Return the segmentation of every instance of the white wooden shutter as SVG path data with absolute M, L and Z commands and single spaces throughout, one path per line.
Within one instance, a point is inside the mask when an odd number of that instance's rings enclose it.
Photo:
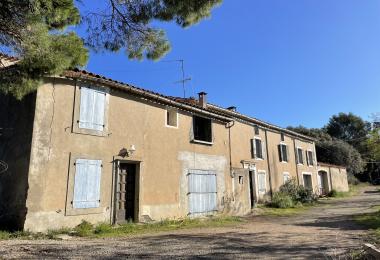
M 265 178 L 266 174 L 262 172 L 259 172 L 258 175 L 258 189 L 259 193 L 265 193 L 266 191 L 266 180 Z
M 188 195 L 189 201 L 189 214 L 198 214 L 210 212 L 217 210 L 217 193 L 216 176 L 215 172 L 211 171 L 197 170 L 190 170 L 188 177 L 189 191 Z
M 101 170 L 102 161 L 96 160 L 76 159 L 76 169 L 74 183 L 73 208 L 95 208 L 99 207 L 100 203 L 100 192 Z
M 80 113 L 79 124 L 79 128 L 92 129 L 92 130 L 103 131 L 104 127 L 105 102 L 106 100 L 106 92 L 99 89 L 83 87 L 81 87 Z
M 256 158 L 256 148 L 255 139 L 251 139 L 251 152 L 252 158 Z

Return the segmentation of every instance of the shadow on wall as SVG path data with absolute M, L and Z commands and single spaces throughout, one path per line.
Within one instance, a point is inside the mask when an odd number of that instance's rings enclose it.
M 7 230 L 21 230 L 23 227 L 27 210 L 26 207 L 26 201 L 28 186 L 28 174 L 32 137 L 34 116 L 36 93 L 32 93 L 22 99 L 24 100 L 19 101 L 9 96 L 0 95 L 0 105 L 1 109 L 0 118 L 0 159 L 8 164 L 8 169 L 0 175 L 0 229 Z

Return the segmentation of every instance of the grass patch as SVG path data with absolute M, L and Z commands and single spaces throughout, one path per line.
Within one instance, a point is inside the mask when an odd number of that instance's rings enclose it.
M 311 208 L 314 206 L 319 205 L 319 204 L 315 202 L 316 203 L 304 204 L 298 204 L 295 206 L 291 208 L 275 208 L 268 206 L 263 205 L 259 205 L 258 208 L 260 208 L 260 215 L 271 216 L 290 216 L 302 213 Z
M 341 192 L 334 190 L 331 191 L 328 195 L 329 197 L 336 198 L 344 198 L 353 196 L 358 194 L 359 193 L 361 188 L 367 186 L 367 184 L 361 183 L 363 184 L 353 185 L 349 185 L 349 191 L 345 192 Z
M 219 227 L 231 225 L 235 225 L 243 221 L 240 217 L 226 216 L 212 216 L 204 218 L 189 219 L 189 218 L 177 220 L 164 220 L 157 222 L 144 224 L 140 223 L 128 223 L 116 226 L 105 223 L 101 223 L 97 225 L 94 225 L 86 221 L 84 221 L 73 229 L 65 228 L 57 230 L 51 230 L 46 233 L 15 232 L 0 231 L 0 240 L 13 239 L 57 239 L 59 235 L 65 234 L 72 236 L 92 238 L 113 237 L 121 237 L 148 233 L 152 233 L 182 229 L 195 228 Z
M 360 225 L 370 230 L 370 239 L 377 244 L 379 244 L 380 242 L 380 209 L 379 211 L 380 206 L 374 206 L 373 208 L 377 209 L 377 211 L 375 212 L 362 214 L 355 216 L 354 217 L 354 221 Z

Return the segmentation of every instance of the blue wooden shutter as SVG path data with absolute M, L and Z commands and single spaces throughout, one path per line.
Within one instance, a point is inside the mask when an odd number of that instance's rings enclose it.
M 79 128 L 91 129 L 99 131 L 103 131 L 104 127 L 104 123 L 105 103 L 106 92 L 99 89 L 89 88 L 85 87 L 81 87 L 80 113 L 79 124 Z
M 76 159 L 76 168 L 74 185 L 73 208 L 95 208 L 99 207 L 100 203 L 100 192 L 101 170 L 101 166 L 102 162 L 99 160 L 94 160 Z

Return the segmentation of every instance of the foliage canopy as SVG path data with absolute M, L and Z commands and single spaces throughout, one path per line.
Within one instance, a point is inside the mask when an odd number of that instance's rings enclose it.
M 176 0 L 146 0 L 142 1 L 122 0 L 105 0 L 101 2 L 104 6 L 103 10 L 98 10 L 82 15 L 73 0 L 1 0 L 0 5 L 0 47 L 22 59 L 11 68 L 0 69 L 0 92 L 13 95 L 19 99 L 36 89 L 44 75 L 60 74 L 67 69 L 86 65 L 88 58 L 88 48 L 98 51 L 102 50 L 115 51 L 124 50 L 130 59 L 141 59 L 146 58 L 155 60 L 164 56 L 170 49 L 170 44 L 163 30 L 152 25 L 155 21 L 168 22 L 173 21 L 181 27 L 188 27 L 210 16 L 212 8 L 220 4 L 223 0 L 206 0 L 198 1 Z M 87 35 L 82 39 L 73 31 L 73 27 L 82 22 L 87 28 Z M 85 2 L 79 1 L 82 5 Z

